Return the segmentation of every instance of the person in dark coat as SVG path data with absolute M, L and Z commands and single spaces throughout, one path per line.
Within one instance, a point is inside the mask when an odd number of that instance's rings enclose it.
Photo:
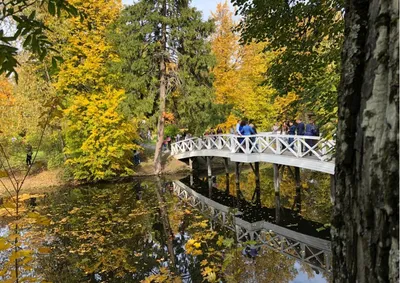
M 298 135 L 304 135 L 305 131 L 305 126 L 303 122 L 302 123 L 301 119 L 297 119 L 296 121 L 297 125 L 297 130 L 296 128 L 297 134 Z
M 302 122 L 300 118 L 299 117 L 296 121 L 297 126 L 297 130 L 296 131 L 297 135 L 302 136 L 304 135 L 305 131 L 305 126 L 303 122 Z M 301 148 L 302 152 L 304 151 L 304 147 L 302 142 L 301 144 Z
M 307 124 L 305 128 L 305 136 L 315 136 L 316 134 L 316 128 L 313 120 L 310 120 L 310 123 Z M 314 140 L 310 139 L 306 139 L 306 143 L 311 147 L 315 146 L 314 145 Z M 312 153 L 310 150 L 309 155 L 312 155 Z
M 291 135 L 295 135 L 296 133 L 296 127 L 292 121 L 290 121 L 289 124 L 289 129 L 288 134 Z M 293 137 L 289 137 L 288 141 L 291 148 L 293 149 L 294 145 L 295 144 L 292 144 L 294 140 L 294 138 Z
M 32 161 L 33 149 L 31 144 L 30 146 L 29 142 L 26 146 L 26 154 L 27 152 L 26 159 L 26 164 L 27 166 L 31 166 L 32 165 Z

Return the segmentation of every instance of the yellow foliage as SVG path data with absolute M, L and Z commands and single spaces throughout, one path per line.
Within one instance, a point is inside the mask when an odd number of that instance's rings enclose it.
M 236 115 L 230 114 L 227 118 L 225 122 L 218 125 L 217 124 L 217 129 L 218 127 L 220 128 L 226 133 L 231 133 L 229 132 L 231 128 L 235 129 L 237 124 L 240 119 L 241 118 L 234 116 Z
M 123 91 L 118 91 L 106 86 L 101 94 L 94 93 L 90 95 L 77 95 L 69 108 L 64 111 L 67 122 L 66 132 L 67 138 L 67 146 L 65 150 L 66 155 L 69 157 L 66 163 L 74 169 L 74 177 L 77 179 L 92 179 L 96 180 L 108 178 L 114 176 L 118 173 L 129 175 L 133 173 L 129 167 L 133 149 L 138 149 L 139 147 L 133 144 L 132 140 L 137 137 L 135 121 L 127 122 L 123 116 L 118 113 L 118 107 L 125 97 Z
M 229 9 L 228 3 L 223 4 L 218 4 L 217 9 L 213 16 L 217 26 L 217 29 L 212 40 L 212 49 L 217 60 L 217 64 L 213 70 L 215 76 L 214 87 L 216 91 L 216 103 L 223 104 L 228 104 L 233 106 L 233 112 L 229 115 L 228 120 L 219 126 L 226 131 L 237 123 L 237 117 L 232 113 L 242 113 L 240 118 L 247 118 L 260 130 L 264 130 L 268 129 L 273 125 L 276 114 L 274 110 L 272 98 L 275 94 L 275 90 L 271 86 L 262 84 L 265 80 L 264 74 L 274 54 L 262 52 L 267 43 L 253 43 L 243 46 L 239 45 L 238 40 L 239 36 L 232 31 L 235 25 L 232 18 L 233 14 Z
M 113 60 L 114 55 L 110 52 L 111 46 L 105 39 L 106 29 L 118 16 L 121 9 L 122 5 L 120 0 L 90 0 L 82 2 L 81 0 L 73 0 L 69 2 L 76 6 L 86 14 L 87 18 L 83 23 L 78 16 L 63 20 L 62 25 L 56 21 L 53 25 L 57 26 L 57 32 L 54 36 L 53 41 L 62 43 L 57 48 L 69 56 L 64 56 L 65 60 L 61 67 L 57 77 L 56 88 L 64 93 L 73 94 L 79 93 L 81 88 L 87 86 L 95 90 L 100 90 L 106 83 L 106 70 L 105 63 L 109 60 Z M 88 27 L 88 22 L 92 27 L 89 31 Z
M 278 117 L 282 120 L 292 120 L 296 119 L 299 114 L 297 112 L 295 107 L 293 107 L 293 103 L 294 103 L 299 100 L 299 99 L 298 95 L 294 92 L 290 92 L 285 96 L 281 96 L 276 98 L 274 104 L 274 108 L 276 109 Z

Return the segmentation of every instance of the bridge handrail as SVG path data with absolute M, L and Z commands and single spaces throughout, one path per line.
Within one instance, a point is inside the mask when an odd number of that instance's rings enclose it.
M 297 135 L 287 135 L 272 133 L 264 133 L 253 135 L 243 136 L 231 134 L 209 135 L 187 139 L 178 142 L 172 143 L 171 147 L 172 155 L 197 150 L 208 150 L 212 149 L 223 150 L 228 150 L 232 153 L 241 153 L 248 154 L 267 153 L 279 155 L 287 153 L 298 158 L 306 157 L 309 155 L 317 157 L 320 161 L 326 161 L 331 160 L 335 145 L 335 141 L 331 140 L 326 140 L 320 137 L 315 136 Z

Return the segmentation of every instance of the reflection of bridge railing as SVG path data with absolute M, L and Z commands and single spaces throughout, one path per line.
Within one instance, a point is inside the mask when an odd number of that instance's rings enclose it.
M 331 254 L 331 248 L 330 241 L 306 235 L 275 224 L 264 221 L 260 221 L 251 223 L 240 218 L 241 212 L 234 213 L 230 208 L 212 200 L 200 194 L 179 181 L 175 181 L 173 188 L 174 192 L 180 199 L 184 200 L 201 212 L 210 216 L 212 220 L 217 222 L 236 233 L 237 240 L 242 242 L 253 241 L 257 243 L 255 247 L 262 245 L 307 264 L 321 271 L 330 272 L 331 268 L 331 264 L 330 260 Z

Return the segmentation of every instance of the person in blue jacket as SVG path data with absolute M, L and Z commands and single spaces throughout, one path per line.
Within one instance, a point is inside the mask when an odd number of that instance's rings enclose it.
M 305 136 L 316 136 L 317 131 L 313 120 L 310 120 L 310 123 L 307 124 L 305 128 Z M 314 145 L 314 140 L 310 139 L 306 139 L 306 143 L 312 148 Z M 312 155 L 312 153 L 310 149 L 309 155 Z
M 296 120 L 297 127 L 296 131 L 298 136 L 299 135 L 304 135 L 305 131 L 305 126 L 303 122 L 302 122 L 300 118 Z
M 243 126 L 241 128 L 241 134 L 244 135 L 254 135 L 255 133 L 255 132 L 254 128 L 250 126 L 247 122 L 248 121 L 243 121 Z
M 242 120 L 239 129 L 240 135 L 244 136 L 249 135 L 253 135 L 255 132 L 253 128 L 248 124 L 246 120 Z M 244 142 L 244 138 L 238 138 L 238 140 L 242 147 L 245 147 Z M 242 152 L 242 149 L 240 149 L 240 152 Z

